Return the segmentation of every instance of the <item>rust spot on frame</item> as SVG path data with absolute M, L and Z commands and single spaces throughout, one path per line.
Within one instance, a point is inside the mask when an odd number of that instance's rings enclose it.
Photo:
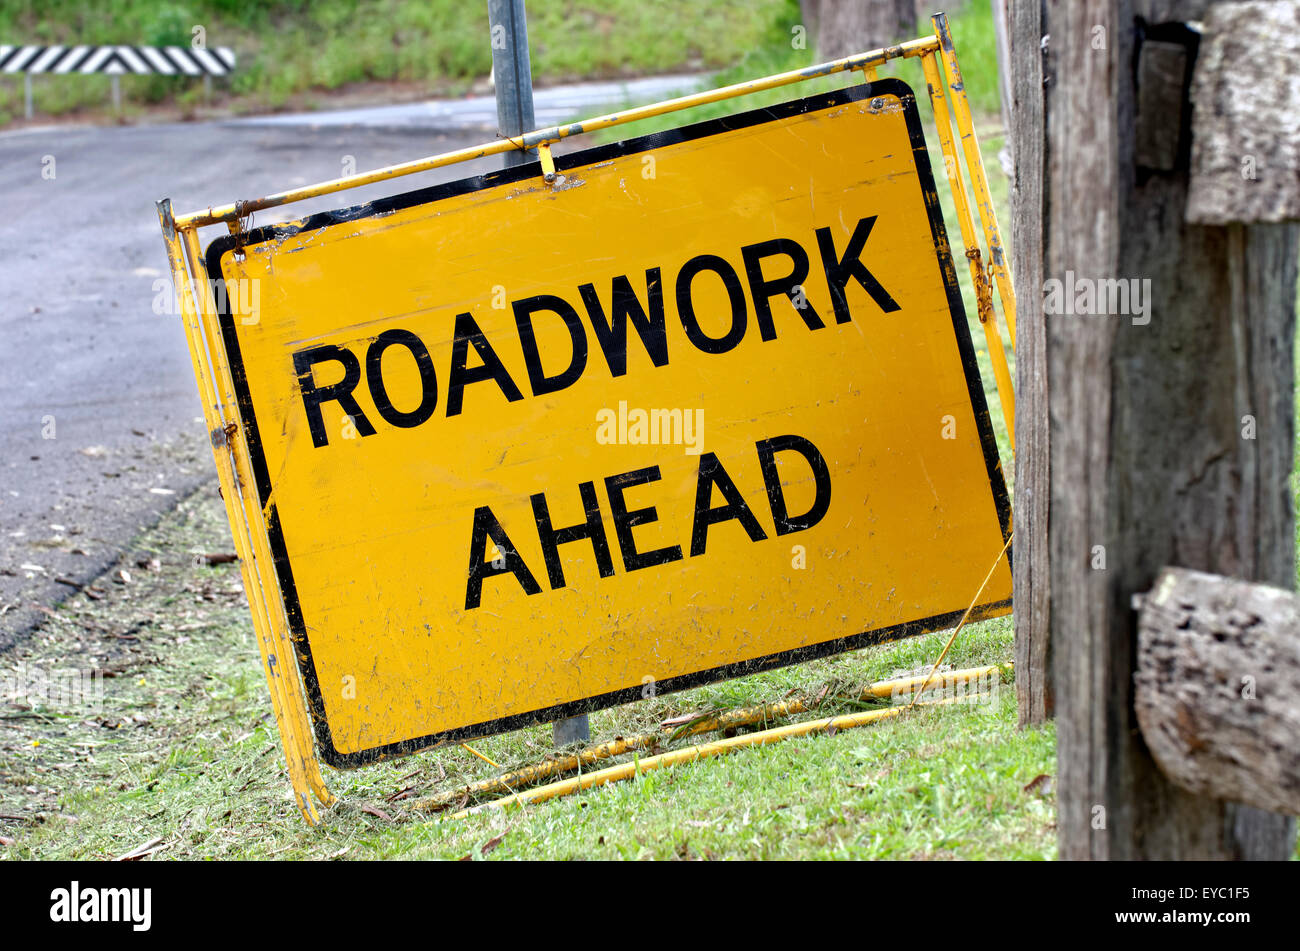
M 965 253 L 968 259 L 972 261 L 974 265 L 972 272 L 975 277 L 975 289 L 977 301 L 977 310 L 978 318 L 981 323 L 987 323 L 994 315 L 993 311 L 992 290 L 990 275 L 991 265 L 987 270 L 982 263 L 980 248 L 969 248 Z

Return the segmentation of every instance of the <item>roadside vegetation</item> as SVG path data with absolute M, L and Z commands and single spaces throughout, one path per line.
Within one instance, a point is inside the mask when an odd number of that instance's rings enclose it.
M 5 707 L 0 742 L 0 859 L 114 858 L 141 848 L 158 858 L 840 858 L 1049 857 L 1054 853 L 1053 730 L 1016 731 L 1014 688 L 1005 681 L 986 702 L 927 708 L 878 725 L 803 738 L 644 775 L 639 779 L 517 810 L 454 819 L 415 808 L 422 797 L 498 773 L 459 745 L 349 772 L 325 772 L 342 803 L 324 813 L 321 829 L 307 829 L 292 801 L 236 564 L 201 564 L 194 555 L 230 547 L 224 512 L 213 487 L 188 499 L 93 588 L 54 610 L 38 634 L 4 659 L 6 667 L 103 670 L 104 700 L 100 711 Z M 946 632 L 670 695 L 592 714 L 594 739 L 651 731 L 664 719 L 798 697 L 819 700 L 809 718 L 862 710 L 838 692 L 931 664 L 948 636 Z M 956 640 L 949 662 L 958 668 L 1004 662 L 1011 654 L 1011 624 L 1001 619 L 969 627 Z M 475 742 L 474 748 L 506 769 L 539 761 L 550 752 L 550 728 L 540 726 Z
M 77 44 L 192 45 L 195 27 L 203 27 L 206 45 L 233 47 L 239 60 L 234 75 L 213 81 L 214 106 L 228 112 L 244 113 L 319 106 L 333 94 L 371 83 L 368 99 L 376 103 L 463 94 L 487 79 L 491 65 L 486 7 L 457 0 L 195 0 L 0 0 L 0 42 L 11 44 Z M 536 0 L 528 7 L 532 67 L 538 84 L 675 72 L 700 72 L 726 67 L 763 44 L 773 25 L 798 22 L 798 0 L 745 0 L 741 2 L 701 3 L 690 0 Z M 38 116 L 98 116 L 111 114 L 108 76 L 34 76 L 34 96 Z M 148 108 L 167 107 L 190 116 L 206 108 L 202 79 L 124 76 L 120 83 L 127 117 Z M 0 125 L 23 115 L 23 76 L 5 76 L 0 83 Z
M 949 21 L 973 113 L 999 123 L 1000 100 L 997 58 L 990 0 L 969 0 Z M 727 66 L 712 73 L 709 86 L 723 86 L 807 67 L 819 61 L 814 48 L 798 42 L 795 29 L 801 21 L 797 0 L 790 0 L 768 21 L 760 42 L 748 48 Z M 689 122 L 703 121 L 851 85 L 861 81 L 861 73 L 848 76 L 842 74 L 717 102 L 603 131 L 598 137 L 606 141 L 657 131 Z M 880 76 L 896 76 L 908 83 L 925 105 L 926 87 L 920 64 L 914 60 L 893 61 L 879 70 Z M 928 18 L 917 22 L 914 37 L 934 34 Z M 629 100 L 627 106 L 643 104 Z

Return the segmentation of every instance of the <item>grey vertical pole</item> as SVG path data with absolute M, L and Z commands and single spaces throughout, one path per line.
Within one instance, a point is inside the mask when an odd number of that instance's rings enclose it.
M 535 129 L 530 60 L 524 0 L 488 0 L 488 7 L 498 121 L 500 135 L 514 137 Z M 590 738 L 589 722 L 586 714 L 553 723 L 553 742 L 557 747 L 577 742 L 587 742 Z M 536 150 L 504 152 L 503 158 L 506 168 L 536 160 Z
M 531 71 L 524 0 L 488 0 L 496 100 L 500 135 L 508 137 L 517 136 L 535 129 Z M 536 150 L 507 152 L 503 155 L 506 167 L 516 166 L 536 159 Z
M 29 120 L 33 118 L 33 104 L 32 79 L 30 73 L 24 73 L 24 80 L 25 106 L 25 118 Z
M 119 75 L 115 73 L 111 75 L 112 99 L 115 112 L 120 115 L 122 110 L 121 100 L 120 79 Z

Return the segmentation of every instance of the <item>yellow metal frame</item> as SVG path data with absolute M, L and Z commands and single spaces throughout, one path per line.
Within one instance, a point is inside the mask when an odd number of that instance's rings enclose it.
M 213 452 L 297 806 L 309 825 L 320 822 L 315 800 L 327 807 L 335 801 L 320 772 L 301 676 L 267 537 L 265 517 L 254 488 L 245 430 L 235 398 L 231 373 L 219 335 L 216 300 L 203 264 L 198 228 L 222 223 L 238 234 L 242 221 L 255 212 L 515 150 L 538 150 L 544 180 L 556 177 L 549 145 L 570 137 L 838 73 L 860 70 L 867 83 L 876 78 L 877 67 L 895 59 L 919 58 L 924 71 L 965 252 L 976 291 L 979 319 L 984 330 L 1003 412 L 1014 451 L 1014 393 L 992 299 L 995 285 L 1014 349 L 1016 299 L 946 15 L 931 17 L 935 35 L 821 64 L 588 119 L 249 200 L 175 216 L 169 199 L 158 201 L 158 212 Z M 986 247 L 979 246 L 952 129 L 953 117 Z
M 638 758 L 547 785 L 515 793 L 452 813 L 449 818 L 460 819 L 489 810 L 501 810 L 524 807 L 611 783 L 633 779 L 652 771 L 729 753 L 738 749 L 765 745 L 819 733 L 830 733 L 867 726 L 878 721 L 898 717 L 910 711 L 912 706 L 895 706 L 881 709 L 799 722 L 686 747 L 642 759 Z M 951 698 L 917 704 L 922 707 L 946 705 L 957 702 Z
M 460 802 L 475 802 L 483 798 L 516 794 L 519 790 L 555 776 L 582 770 L 601 761 L 631 752 L 647 751 L 681 738 L 762 724 L 808 712 L 817 703 L 802 699 L 792 699 L 753 707 L 735 709 L 701 717 L 674 729 L 667 727 L 655 732 L 616 738 L 609 742 L 587 747 L 575 753 L 549 759 L 472 784 L 444 790 L 426 799 L 413 802 L 412 809 L 438 813 Z M 850 697 L 859 701 L 883 700 L 915 695 L 927 690 L 946 690 L 1000 675 L 1013 667 L 1009 663 L 999 666 L 987 666 L 871 683 Z

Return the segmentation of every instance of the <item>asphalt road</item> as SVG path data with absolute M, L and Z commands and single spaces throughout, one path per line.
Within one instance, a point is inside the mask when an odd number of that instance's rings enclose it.
M 154 202 L 169 196 L 178 212 L 259 195 L 359 171 L 491 140 L 492 100 L 480 100 L 216 123 L 117 127 L 50 127 L 0 134 L 0 651 L 24 633 L 74 587 L 96 578 L 139 533 L 192 491 L 215 491 L 215 475 L 180 319 L 154 310 L 168 273 Z M 692 85 L 690 77 L 623 86 L 568 87 L 539 102 L 539 120 L 561 121 L 633 97 L 666 94 Z M 347 204 L 499 167 L 495 158 L 353 192 Z M 256 216 L 256 224 L 284 220 L 341 203 L 327 198 Z M 223 230 L 209 228 L 204 244 Z

